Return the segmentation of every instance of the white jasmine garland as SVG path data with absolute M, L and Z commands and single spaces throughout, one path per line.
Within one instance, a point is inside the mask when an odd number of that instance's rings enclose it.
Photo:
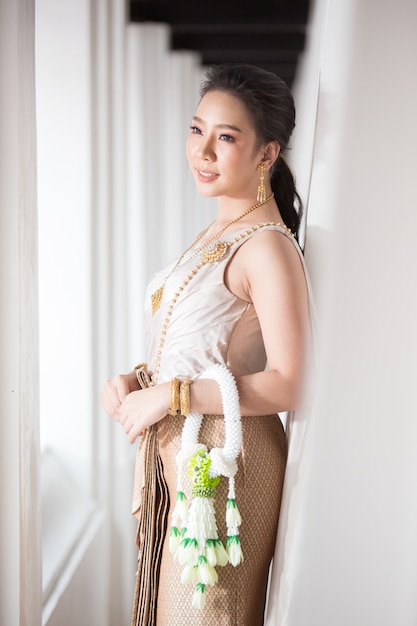
M 214 379 L 220 387 L 225 425 L 225 443 L 223 448 L 214 448 L 208 452 L 206 445 L 197 443 L 203 415 L 191 412 L 186 418 L 182 432 L 181 449 L 177 456 L 178 478 L 176 503 L 172 516 L 169 544 L 170 551 L 184 568 L 180 582 L 196 585 L 191 605 L 201 610 L 205 607 L 206 585 L 213 585 L 217 583 L 218 577 L 215 566 L 225 566 L 229 562 L 235 567 L 243 561 L 238 528 L 242 521 L 235 499 L 234 478 L 237 471 L 237 458 L 241 450 L 242 438 L 241 419 L 238 392 L 235 380 L 229 369 L 225 365 L 217 364 L 210 367 L 201 375 L 201 379 Z M 226 549 L 218 536 L 213 499 L 216 487 L 222 476 L 229 478 L 229 489 L 226 510 L 227 535 Z M 182 486 L 182 475 L 186 467 L 192 481 L 192 493 L 193 499 L 189 508 Z

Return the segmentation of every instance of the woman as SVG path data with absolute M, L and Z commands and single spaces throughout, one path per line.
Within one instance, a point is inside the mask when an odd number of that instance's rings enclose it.
M 140 390 L 136 371 L 107 380 L 102 393 L 102 402 L 109 415 L 120 422 L 131 444 L 142 434 L 152 432 L 169 494 L 169 512 L 158 526 L 163 536 L 162 557 L 148 567 L 142 560 L 139 575 L 147 581 L 152 570 L 156 590 L 144 610 L 137 607 L 144 595 L 143 585 L 135 600 L 133 624 L 155 623 L 159 626 L 218 625 L 256 626 L 262 624 L 270 562 L 274 552 L 286 458 L 286 438 L 278 413 L 296 409 L 303 400 L 303 381 L 309 341 L 309 309 L 305 270 L 297 238 L 302 208 L 291 173 L 283 157 L 296 121 L 291 91 L 278 76 L 251 65 L 214 66 L 207 72 L 187 142 L 187 157 L 198 191 L 205 197 L 218 197 L 218 211 L 214 221 L 175 262 L 152 278 L 145 304 L 150 386 Z M 241 518 L 235 525 L 244 558 L 229 556 L 232 563 L 218 567 L 209 587 L 199 583 L 204 592 L 205 608 L 199 611 L 191 604 L 192 588 L 180 581 L 197 582 L 194 574 L 184 575 L 184 560 L 172 557 L 166 523 L 177 519 L 176 499 L 179 455 L 185 415 L 205 415 L 197 438 L 210 450 L 223 445 L 225 439 L 222 388 L 216 377 L 204 376 L 213 364 L 226 367 L 235 381 L 241 418 L 241 449 L 237 458 L 237 471 L 231 471 L 234 490 L 231 498 L 225 478 L 216 488 L 214 499 L 216 507 L 228 499 L 238 502 Z M 228 529 L 223 515 L 217 514 L 218 537 L 224 542 Z M 150 514 L 142 500 L 142 521 Z M 164 489 L 154 481 L 153 494 Z M 139 543 L 150 539 L 141 535 Z M 150 471 L 148 459 L 144 469 Z

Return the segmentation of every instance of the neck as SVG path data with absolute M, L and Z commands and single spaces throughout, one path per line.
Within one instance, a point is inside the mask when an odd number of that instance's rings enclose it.
M 223 197 L 219 198 L 217 215 L 215 222 L 215 226 L 221 226 L 234 220 L 238 220 L 243 222 L 276 219 L 278 216 L 277 206 L 274 197 L 271 198 L 271 190 L 267 195 L 268 200 L 258 206 L 257 198 L 233 198 Z

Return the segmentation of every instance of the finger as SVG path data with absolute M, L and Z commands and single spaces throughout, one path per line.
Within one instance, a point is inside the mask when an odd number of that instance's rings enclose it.
M 121 423 L 122 414 L 119 406 L 118 408 L 114 410 L 114 414 L 112 415 L 113 419 L 114 419 L 120 423 Z
M 123 431 L 128 435 L 131 429 L 133 428 L 134 424 L 132 419 L 125 413 L 121 419 L 120 423 L 122 424 Z
M 119 407 L 117 413 L 118 413 L 118 417 L 120 424 L 125 425 L 129 415 L 129 409 L 127 404 L 125 400 Z M 134 422 L 130 422 L 130 427 L 133 423 Z
M 119 420 L 121 424 L 125 424 L 128 417 L 129 413 L 135 414 L 137 409 L 134 402 L 133 395 L 134 397 L 134 392 L 129 392 L 129 393 L 119 407 L 118 411 L 119 415 Z M 132 423 L 133 425 L 133 420 Z
M 130 444 L 134 444 L 137 438 L 141 433 L 135 426 L 132 426 L 132 427 L 128 433 L 128 439 Z
M 118 397 L 114 391 L 111 387 L 107 386 L 102 392 L 100 399 L 102 406 L 111 417 L 115 418 L 118 409 L 120 404 Z
M 123 388 L 123 383 L 118 379 L 123 377 L 116 377 L 113 379 L 108 379 L 103 387 L 101 395 L 103 399 L 107 401 L 111 406 L 118 407 L 121 403 L 119 392 L 118 388 Z

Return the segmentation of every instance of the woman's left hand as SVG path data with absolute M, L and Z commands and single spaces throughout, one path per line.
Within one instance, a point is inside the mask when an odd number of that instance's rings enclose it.
M 124 431 L 128 436 L 129 442 L 132 444 L 136 441 L 137 437 L 142 435 L 144 430 L 162 419 L 166 416 L 169 405 L 170 393 L 170 383 L 162 383 L 162 384 L 144 389 L 131 392 L 126 397 L 119 409 L 119 419 Z

